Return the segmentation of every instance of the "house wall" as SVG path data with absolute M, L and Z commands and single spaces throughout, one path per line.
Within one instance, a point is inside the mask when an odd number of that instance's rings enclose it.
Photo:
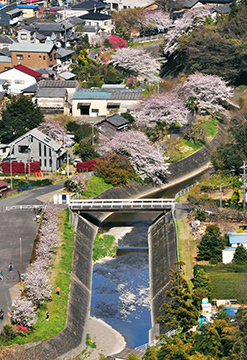
M 36 43 L 36 35 L 35 33 L 31 33 L 31 32 L 24 29 L 23 29 L 19 31 L 18 32 L 18 42 L 21 43 Z
M 38 17 L 38 12 L 39 14 L 38 7 L 34 8 L 29 8 L 28 6 L 28 8 L 24 6 L 18 6 L 19 9 L 20 7 L 23 12 L 23 18 L 27 18 L 34 17 L 34 16 Z
M 37 139 L 31 136 L 29 140 L 28 137 L 22 139 L 17 143 L 13 146 L 13 154 L 18 162 L 22 161 L 26 163 L 30 160 L 31 161 L 39 161 L 41 166 L 41 171 L 53 171 L 57 170 L 60 164 L 58 163 L 57 156 L 56 152 L 52 150 L 50 146 L 41 142 Z M 24 153 L 21 152 L 20 146 L 27 146 L 31 143 L 31 147 L 30 156 L 28 152 Z
M 0 61 L 0 72 L 4 71 L 11 68 L 12 67 L 12 63 L 10 62 L 3 62 L 1 63 Z
M 1 73 L 0 74 L 0 79 L 6 79 L 10 83 L 9 92 L 9 93 L 14 94 L 19 94 L 23 89 L 36 83 L 36 79 L 33 77 L 16 69 L 11 69 L 11 70 Z
M 235 249 L 231 249 L 233 250 L 222 250 L 222 261 L 224 264 L 231 263 L 233 259 L 235 251 Z
M 77 100 L 72 100 L 72 115 L 75 116 L 81 116 L 80 109 L 79 107 L 78 109 L 78 104 L 86 104 L 90 103 L 90 111 L 89 116 L 93 117 L 100 116 L 106 116 L 107 114 L 107 100 L 103 99 L 99 100 L 91 100 L 85 99 L 81 100 L 75 99 Z M 92 111 L 94 109 L 98 109 L 98 113 L 96 115 L 96 113 Z
M 54 48 L 50 54 L 47 53 L 37 52 L 30 53 L 32 52 L 20 52 L 22 51 L 16 52 L 12 51 L 11 53 L 12 65 L 14 66 L 20 64 L 21 64 L 28 67 L 49 67 L 55 65 L 56 65 L 57 61 L 56 56 L 56 48 L 55 50 Z M 18 59 L 16 55 L 22 55 L 23 59 Z M 50 56 L 51 54 L 51 58 L 50 60 Z
M 64 108 L 65 103 L 65 99 L 63 98 L 37 98 L 38 105 L 42 108 Z
M 106 31 L 110 33 L 111 31 L 114 27 L 112 23 L 112 20 L 110 19 L 108 20 L 103 20 L 105 21 L 97 20 L 85 20 L 85 25 L 87 26 L 100 27 L 105 29 Z
M 108 101 L 112 104 L 116 103 L 114 104 L 120 104 L 120 106 L 119 111 L 122 112 L 127 112 L 127 111 L 132 109 L 137 105 L 139 101 L 135 100 L 110 100 Z

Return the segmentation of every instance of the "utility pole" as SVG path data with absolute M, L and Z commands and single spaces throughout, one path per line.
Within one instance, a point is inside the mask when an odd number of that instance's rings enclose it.
M 92 146 L 94 146 L 94 124 L 92 124 Z
M 222 210 L 222 185 L 220 185 L 220 207 Z
M 13 189 L 12 178 L 12 145 L 10 148 L 10 183 L 11 191 Z
M 245 213 L 245 206 L 246 198 L 245 200 L 246 191 L 245 193 L 246 181 L 246 163 L 244 160 L 244 165 L 240 168 L 243 168 L 243 172 L 245 173 L 241 174 L 243 177 L 244 182 L 243 191 L 243 196 L 244 194 L 243 201 L 243 209 Z
M 69 178 L 69 152 L 67 149 L 67 178 Z

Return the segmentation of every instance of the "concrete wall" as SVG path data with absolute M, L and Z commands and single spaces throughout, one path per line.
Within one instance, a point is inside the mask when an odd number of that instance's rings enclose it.
M 152 327 L 155 328 L 156 322 L 156 318 L 161 315 L 159 309 L 162 304 L 168 300 L 165 293 L 168 288 L 170 269 L 176 270 L 175 263 L 177 260 L 177 248 L 175 226 L 170 212 L 164 215 L 153 224 L 149 229 L 149 267 L 151 302 L 151 317 Z M 166 331 L 165 327 L 160 326 L 160 335 Z M 155 335 L 159 335 L 156 331 Z M 153 337 L 150 341 L 155 339 Z
M 70 292 L 66 325 L 63 331 L 49 340 L 25 346 L 26 350 L 24 355 L 18 355 L 18 359 L 28 359 L 32 360 L 41 359 L 49 360 L 58 359 L 68 359 L 78 355 L 85 347 L 85 341 L 87 329 L 87 323 L 90 309 L 92 276 L 93 264 L 92 259 L 93 243 L 97 232 L 97 228 L 78 215 L 74 215 L 73 220 L 77 231 L 76 234 L 73 259 L 73 264 L 71 276 Z

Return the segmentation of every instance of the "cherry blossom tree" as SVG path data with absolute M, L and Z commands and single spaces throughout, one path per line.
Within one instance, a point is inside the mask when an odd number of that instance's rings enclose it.
M 32 301 L 23 296 L 19 296 L 18 298 L 14 300 L 14 305 L 13 303 L 14 310 L 11 315 L 12 323 L 22 325 L 29 328 L 32 328 L 36 322 L 36 312 L 35 307 L 32 302 Z
M 71 143 L 74 141 L 66 134 L 65 130 L 57 121 L 53 120 L 45 119 L 40 125 L 40 130 L 53 139 L 57 141 L 61 141 L 65 144 L 67 143 Z
M 183 16 L 174 21 L 173 26 L 168 32 L 165 37 L 166 43 L 164 50 L 164 54 L 168 56 L 175 52 L 178 47 L 178 38 L 185 34 L 189 33 L 199 26 L 202 26 L 205 20 L 210 14 L 208 9 L 202 7 L 200 8 L 185 12 Z
M 174 91 L 177 91 L 180 98 L 187 102 L 190 97 L 196 99 L 197 107 L 201 109 L 210 109 L 213 111 L 218 111 L 223 109 L 223 105 L 227 103 L 229 99 L 233 96 L 233 90 L 223 79 L 218 76 L 214 75 L 205 75 L 201 73 L 189 75 L 185 82 L 178 86 Z
M 177 123 L 182 126 L 187 123 L 187 119 L 188 111 L 183 101 L 180 100 L 175 93 L 169 93 L 167 94 L 153 95 L 143 101 L 139 104 L 135 110 L 135 114 L 136 122 L 139 126 L 149 128 L 154 127 L 157 122 L 165 122 L 169 125 Z
M 171 19 L 168 13 L 166 13 L 161 10 L 146 10 L 144 13 L 144 18 L 142 22 L 142 24 L 143 28 L 156 29 L 159 31 L 163 31 L 169 28 L 171 25 L 172 24 Z
M 144 49 L 140 48 L 125 48 L 117 50 L 115 55 L 111 56 L 110 62 L 116 67 L 125 71 L 129 74 L 142 77 L 143 79 L 147 79 L 153 81 L 158 78 L 155 74 L 160 66 L 155 59 L 150 56 Z
M 130 130 L 117 133 L 111 140 L 100 145 L 99 151 L 104 154 L 109 152 L 113 152 L 127 156 L 133 167 L 135 171 L 143 180 L 148 179 L 158 184 L 162 184 L 163 183 L 168 172 L 168 163 L 165 162 L 169 159 L 164 157 L 162 152 L 158 145 L 150 143 L 147 137 L 143 132 Z

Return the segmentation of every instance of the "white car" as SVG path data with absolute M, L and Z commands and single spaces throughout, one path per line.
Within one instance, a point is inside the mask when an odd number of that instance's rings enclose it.
M 80 159 L 75 159 L 74 161 L 74 165 L 76 168 L 77 163 L 82 162 L 82 160 Z

